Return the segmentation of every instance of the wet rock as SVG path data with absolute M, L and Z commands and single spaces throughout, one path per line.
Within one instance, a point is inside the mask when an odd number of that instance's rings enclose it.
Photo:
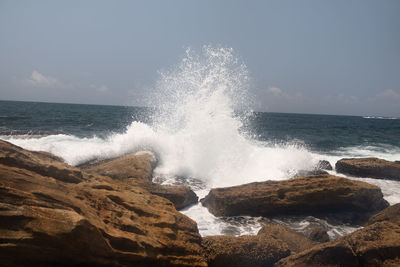
M 333 170 L 333 169 L 329 161 L 325 160 L 320 160 L 317 165 L 316 169 L 327 170 Z
M 329 175 L 322 175 L 318 176 L 310 176 L 297 178 L 281 181 L 269 181 L 253 183 L 231 187 L 212 189 L 208 195 L 200 201 L 206 206 L 211 213 L 217 216 L 235 216 L 239 215 L 260 216 L 287 215 L 289 214 L 306 215 L 315 215 L 327 213 L 359 212 L 364 213 L 373 212 L 377 212 L 385 208 L 389 205 L 383 198 L 382 192 L 379 187 L 367 183 Z
M 290 251 L 285 243 L 284 243 L 270 235 L 265 234 L 254 236 L 240 236 L 236 237 L 230 236 L 209 236 L 203 238 L 204 256 L 207 260 L 209 266 L 219 266 L 223 267 L 228 266 L 232 267 L 253 266 L 255 267 L 260 266 L 273 266 L 274 263 L 281 259 L 290 255 Z
M 398 266 L 400 262 L 399 258 L 400 252 L 400 226 L 387 222 L 377 222 L 353 233 L 342 237 L 336 240 L 315 246 L 312 248 L 280 260 L 275 266 L 355 266 Z
M 82 170 L 111 177 L 111 178 L 123 180 L 129 178 L 133 178 L 147 180 L 151 181 L 153 172 L 157 162 L 155 157 L 152 152 L 143 151 L 135 154 L 131 154 L 120 157 L 117 158 L 88 163 L 79 166 Z
M 326 175 L 329 173 L 324 170 L 319 169 L 316 169 L 312 170 L 301 170 L 297 171 L 295 175 L 293 175 L 293 178 L 306 176 L 319 175 Z
M 328 234 L 325 228 L 319 225 L 311 225 L 307 226 L 304 232 L 305 236 L 311 240 L 320 243 L 322 243 L 330 241 L 329 235 Z
M 336 171 L 339 173 L 347 174 L 359 177 L 367 177 L 381 179 L 385 179 L 400 180 L 400 164 L 397 163 L 376 158 L 350 158 L 348 159 L 343 159 L 339 160 L 336 164 Z
M 312 170 L 299 170 L 291 177 L 298 177 L 315 175 L 319 175 L 330 174 L 325 170 L 332 170 L 332 166 L 331 165 L 328 161 L 324 160 L 320 160 L 317 164 Z
M 291 253 L 295 253 L 311 248 L 316 244 L 314 242 L 302 235 L 296 232 L 285 226 L 278 224 L 272 224 L 270 223 L 263 226 L 258 233 L 258 235 L 266 235 L 271 236 L 275 238 L 281 242 L 287 245 Z
M 388 221 L 389 222 L 396 224 L 400 226 L 400 203 L 393 205 L 383 210 L 369 219 L 369 220 L 366 224 L 366 225 L 370 225 L 376 222 Z
M 79 265 L 94 266 L 207 266 L 202 254 L 201 240 L 196 223 L 176 210 L 170 201 L 151 194 L 146 190 L 105 176 L 89 174 L 67 165 L 45 154 L 30 152 L 0 140 L 0 266 L 74 266 Z

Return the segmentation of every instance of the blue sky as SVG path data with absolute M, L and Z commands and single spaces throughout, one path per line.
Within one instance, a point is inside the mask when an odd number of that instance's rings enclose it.
M 251 92 L 257 100 L 254 109 L 275 112 L 362 115 L 400 116 L 400 1 L 395 0 L 375 1 L 364 0 L 246 1 L 61 1 L 0 1 L 0 99 L 57 102 L 126 105 L 142 105 L 149 91 L 158 79 L 158 71 L 176 65 L 182 57 L 187 47 L 198 49 L 204 45 L 219 45 L 233 48 L 248 67 L 252 79 Z

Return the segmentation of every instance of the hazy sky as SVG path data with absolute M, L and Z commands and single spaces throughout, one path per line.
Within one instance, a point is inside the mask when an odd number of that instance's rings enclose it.
M 144 105 L 143 99 L 158 79 L 158 71 L 177 64 L 183 56 L 187 46 L 198 50 L 202 45 L 219 45 L 233 48 L 248 67 L 252 79 L 251 92 L 257 100 L 256 109 L 274 112 L 400 116 L 400 0 L 368 0 L 250 1 L 164 1 L 0 1 L 0 100 L 13 100 L 126 105 Z

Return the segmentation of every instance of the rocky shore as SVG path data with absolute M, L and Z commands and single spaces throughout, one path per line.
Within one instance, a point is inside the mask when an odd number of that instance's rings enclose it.
M 69 166 L 61 159 L 48 153 L 28 151 L 0 140 L 0 266 L 233 266 L 400 266 L 400 204 L 389 206 L 378 187 L 362 182 L 326 174 L 311 175 L 293 178 L 285 181 L 268 181 L 226 188 L 215 188 L 200 202 L 217 216 L 251 215 L 265 217 L 262 229 L 255 236 L 218 236 L 200 237 L 196 222 L 176 211 L 198 202 L 196 194 L 188 187 L 160 185 L 152 182 L 152 173 L 157 161 L 149 151 L 126 155 L 119 158 L 87 163 L 78 167 Z M 324 216 L 328 214 L 342 215 L 346 213 L 356 214 L 357 223 L 364 222 L 364 228 L 331 241 L 324 228 L 312 226 L 301 233 L 268 219 L 275 216 L 298 215 Z M 382 171 L 378 178 L 396 179 L 386 173 L 394 173 L 391 166 L 396 169 L 398 163 L 387 162 L 388 170 Z M 343 163 L 361 166 L 358 161 L 344 160 L 336 164 L 337 171 L 351 173 L 343 170 Z M 386 168 L 376 162 L 375 167 L 381 170 Z M 321 168 L 330 169 L 324 161 Z M 365 175 L 365 172 L 352 173 L 352 175 Z
M 177 211 L 172 202 L 165 198 L 152 194 L 147 190 L 139 186 L 133 186 L 128 183 L 66 165 L 60 159 L 46 153 L 27 151 L 0 140 L 0 266 L 52 266 L 56 265 L 69 266 L 73 265 L 120 266 L 206 266 L 207 264 L 202 255 L 201 239 L 195 222 Z

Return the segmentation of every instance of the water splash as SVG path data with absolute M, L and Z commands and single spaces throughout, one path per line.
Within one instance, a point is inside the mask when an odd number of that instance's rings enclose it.
M 288 179 L 292 170 L 309 169 L 314 162 L 311 154 L 303 147 L 291 144 L 281 145 L 256 142 L 250 138 L 250 129 L 243 129 L 243 122 L 251 112 L 251 98 L 248 93 L 249 83 L 249 75 L 245 64 L 239 60 L 231 48 L 204 46 L 200 54 L 188 49 L 185 56 L 178 65 L 167 71 L 161 72 L 155 91 L 148 103 L 157 108 L 150 125 L 139 122 L 134 122 L 126 128 L 125 133 L 116 133 L 102 139 L 97 137 L 85 138 L 63 135 L 56 135 L 35 139 L 23 139 L 11 138 L 11 141 L 28 149 L 48 151 L 64 158 L 69 164 L 76 165 L 97 158 L 108 158 L 143 150 L 152 150 L 159 159 L 159 166 L 154 172 L 160 176 L 196 178 L 202 180 L 209 186 L 227 186 L 269 179 Z
M 188 49 L 181 63 L 170 71 L 162 72 L 152 103 L 160 109 L 153 121 L 156 131 L 169 137 L 164 139 L 169 147 L 161 157 L 161 166 L 157 168 L 156 173 L 167 174 L 199 178 L 204 180 L 211 185 L 227 185 L 238 184 L 256 180 L 271 179 L 282 179 L 287 173 L 287 168 L 300 168 L 307 168 L 310 161 L 310 155 L 305 149 L 293 146 L 281 147 L 266 147 L 251 140 L 249 132 L 242 128 L 242 122 L 251 112 L 251 98 L 248 93 L 249 83 L 249 75 L 245 64 L 240 61 L 231 48 L 216 48 L 204 46 L 200 55 Z M 286 163 L 294 165 L 289 167 Z

